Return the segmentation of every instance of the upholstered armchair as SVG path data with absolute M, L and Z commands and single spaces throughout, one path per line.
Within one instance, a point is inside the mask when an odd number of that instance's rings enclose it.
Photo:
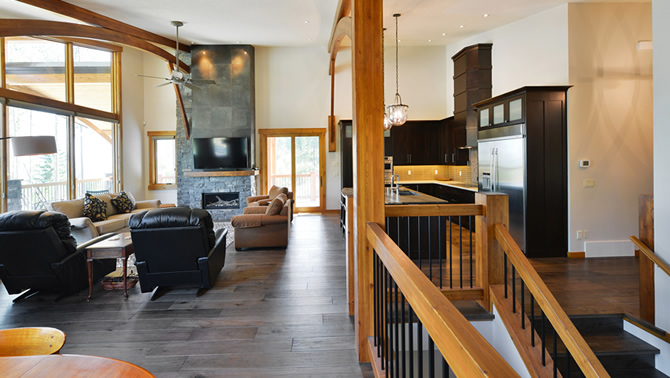
M 149 292 L 158 287 L 152 296 L 152 300 L 160 296 L 160 288 L 164 286 L 195 286 L 199 288 L 196 295 L 200 295 L 207 289 L 212 287 L 224 265 L 225 260 L 226 238 L 227 230 L 221 229 L 214 233 L 211 215 L 206 210 L 184 207 L 154 209 L 143 213 L 134 214 L 129 221 L 139 277 L 142 292 Z
M 249 206 L 267 206 L 278 195 L 283 193 L 287 195 L 288 199 L 293 200 L 293 192 L 289 192 L 286 187 L 280 187 L 273 185 L 270 189 L 267 195 L 250 196 L 246 198 L 247 204 Z
M 10 295 L 25 292 L 13 301 L 15 302 L 33 295 L 40 291 L 53 291 L 65 294 L 72 294 L 88 286 L 88 274 L 85 250 L 87 246 L 114 235 L 111 234 L 92 239 L 85 243 L 77 244 L 70 231 L 70 224 L 66 215 L 55 212 L 41 211 L 16 211 L 0 214 L 0 279 Z M 93 277 L 96 281 L 115 270 L 115 260 L 95 260 L 93 264 Z
M 231 223 L 235 230 L 234 237 L 234 241 L 236 250 L 247 248 L 284 247 L 288 246 L 288 239 L 292 215 L 292 201 L 282 194 L 277 197 L 267 206 L 250 206 L 243 209 L 243 215 L 237 215 L 232 218 Z

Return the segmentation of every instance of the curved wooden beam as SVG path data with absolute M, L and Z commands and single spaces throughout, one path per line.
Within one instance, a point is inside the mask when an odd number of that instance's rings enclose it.
M 176 46 L 176 41 L 161 36 L 91 11 L 72 4 L 67 3 L 60 0 L 51 0 L 47 1 L 41 0 L 18 0 L 18 1 L 82 21 L 91 24 L 100 26 L 107 29 L 119 32 L 151 42 L 172 48 Z M 190 53 L 190 46 L 180 44 L 180 50 L 186 52 Z
M 347 17 L 352 17 L 352 0 L 339 0 L 334 19 L 329 42 L 329 46 L 333 45 L 334 36 L 336 35 L 336 31 L 337 25 L 342 18 Z
M 96 39 L 120 43 L 143 50 L 159 57 L 165 60 L 169 63 L 174 63 L 175 59 L 174 55 L 150 43 L 138 38 L 130 36 L 126 34 L 103 28 L 91 26 L 60 22 L 52 21 L 15 19 L 0 19 L 0 37 L 31 36 L 48 36 L 71 37 L 79 37 Z M 190 67 L 184 63 L 180 61 L 179 66 L 185 73 L 190 73 Z
M 331 36 L 331 44 L 329 44 L 329 48 L 330 58 L 331 62 L 334 62 L 340 46 L 345 37 L 351 39 L 352 33 L 352 17 L 344 17 L 339 20 L 334 31 L 335 35 Z M 334 74 L 334 64 L 332 64 L 330 68 L 330 75 Z

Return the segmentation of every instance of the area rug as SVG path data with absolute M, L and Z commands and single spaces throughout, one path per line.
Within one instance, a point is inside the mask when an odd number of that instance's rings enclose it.
M 214 223 L 214 227 L 215 231 L 219 229 L 224 228 L 228 230 L 228 232 L 226 238 L 226 244 L 227 248 L 229 246 L 233 243 L 234 239 L 234 229 L 229 221 L 216 221 L 212 223 Z

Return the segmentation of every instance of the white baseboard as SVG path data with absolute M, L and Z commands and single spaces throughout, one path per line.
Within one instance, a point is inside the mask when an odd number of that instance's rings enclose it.
M 596 241 L 584 242 L 585 256 L 586 258 L 601 257 L 612 257 L 635 256 L 635 249 L 633 243 L 628 240 L 611 240 L 609 241 Z

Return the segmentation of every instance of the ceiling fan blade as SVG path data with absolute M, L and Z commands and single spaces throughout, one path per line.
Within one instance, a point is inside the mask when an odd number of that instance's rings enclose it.
M 150 76 L 148 75 L 138 74 L 135 76 L 142 77 L 153 78 L 157 79 L 166 80 L 170 80 L 170 79 L 162 77 Z
M 155 88 L 166 86 L 172 84 L 172 82 L 165 82 L 167 83 L 163 83 L 155 86 Z
M 193 90 L 200 90 L 201 88 L 189 82 L 184 82 L 183 84 L 187 87 Z
M 200 84 L 215 84 L 217 83 L 213 80 L 197 79 L 191 79 L 192 84 L 193 83 Z

